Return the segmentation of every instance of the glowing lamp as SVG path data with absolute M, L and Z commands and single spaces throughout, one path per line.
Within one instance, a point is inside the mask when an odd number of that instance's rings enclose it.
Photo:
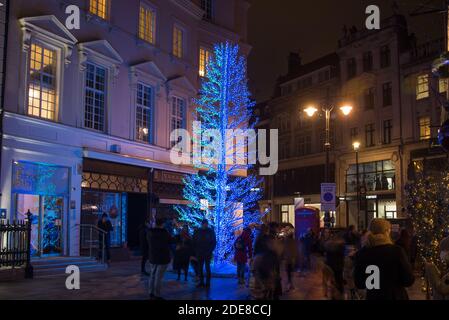
M 359 144 L 361 143 L 357 141 L 353 143 L 353 147 L 355 151 L 359 150 L 361 144 Z
M 304 109 L 304 111 L 309 117 L 313 117 L 318 110 L 318 109 L 312 106 L 307 107 L 309 108 Z
M 353 107 L 348 105 L 344 105 L 346 106 L 342 106 L 340 109 L 345 116 L 348 116 L 352 111 Z

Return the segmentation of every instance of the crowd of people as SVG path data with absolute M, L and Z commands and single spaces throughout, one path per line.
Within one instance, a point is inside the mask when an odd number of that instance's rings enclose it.
M 280 224 L 273 222 L 266 224 L 246 226 L 234 239 L 233 248 L 233 261 L 236 266 L 236 276 L 238 285 L 250 287 L 250 299 L 263 300 L 277 300 L 284 294 L 295 289 L 294 275 L 306 276 L 311 271 L 321 271 L 324 296 L 329 299 L 408 300 L 407 289 L 415 282 L 414 267 L 417 254 L 416 238 L 406 229 L 402 229 L 394 242 L 391 237 L 391 223 L 384 219 L 373 219 L 368 230 L 358 232 L 353 225 L 344 230 L 321 229 L 319 233 L 311 229 L 298 236 L 292 224 Z M 151 299 L 161 299 L 161 288 L 165 272 L 170 265 L 177 274 L 177 281 L 188 281 L 189 269 L 193 269 L 196 288 L 209 288 L 211 284 L 211 263 L 216 245 L 216 238 L 214 230 L 206 219 L 202 221 L 201 226 L 191 233 L 187 225 L 182 225 L 176 233 L 173 222 L 158 218 L 151 223 L 148 219 L 140 230 L 140 238 L 142 254 L 141 272 L 149 278 L 149 294 Z M 449 273 L 445 274 L 432 264 L 426 264 L 426 275 L 432 287 L 444 296 L 449 296 Z M 378 283 L 373 290 L 366 288 L 369 266 L 376 266 L 380 273 Z M 449 262 L 449 238 L 445 238 L 441 246 L 443 261 Z M 99 228 L 106 230 L 111 229 L 105 216 L 98 223 Z M 107 249 L 106 254 L 109 260 L 109 253 Z

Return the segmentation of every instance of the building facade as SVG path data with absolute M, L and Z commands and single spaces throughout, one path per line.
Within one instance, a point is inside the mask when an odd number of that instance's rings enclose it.
M 80 9 L 80 29 L 73 29 L 68 21 L 67 5 L 64 1 L 26 0 L 11 2 L 9 17 L 8 57 L 6 73 L 1 176 L 1 207 L 6 209 L 9 220 L 23 219 L 28 209 L 33 215 L 33 230 L 32 239 L 33 255 L 38 257 L 55 255 L 76 256 L 80 254 L 80 231 L 95 224 L 102 213 L 109 214 L 114 229 L 111 236 L 111 247 L 132 247 L 138 245 L 137 229 L 148 213 L 148 205 L 155 196 L 160 200 L 158 210 L 169 213 L 173 204 L 182 204 L 182 177 L 196 172 L 192 167 L 173 165 L 170 160 L 170 133 L 175 129 L 192 127 L 193 99 L 197 95 L 201 79 L 215 43 L 229 41 L 239 44 L 243 54 L 248 55 L 250 48 L 246 43 L 246 15 L 249 5 L 245 0 L 133 0 L 127 1 L 101 0 L 76 0 L 71 3 Z
M 324 182 L 324 122 L 323 118 L 309 119 L 302 111 L 306 106 L 314 105 L 319 109 L 325 105 L 334 107 L 331 123 L 330 181 L 337 184 L 337 212 L 331 213 L 333 226 L 340 227 L 355 225 L 362 229 L 375 217 L 393 219 L 406 218 L 405 187 L 409 177 L 410 168 L 426 159 L 435 158 L 440 159 L 446 156 L 435 142 L 440 119 L 442 99 L 446 99 L 447 83 L 431 75 L 432 62 L 444 51 L 443 41 L 438 40 L 418 46 L 413 36 L 408 34 L 406 20 L 397 14 L 384 21 L 380 31 L 358 31 L 353 29 L 345 34 L 338 44 L 333 63 L 328 63 L 330 70 L 339 70 L 328 77 L 322 62 L 328 60 L 328 56 L 290 70 L 288 75 L 281 77 L 277 94 L 273 99 L 261 105 L 270 112 L 267 118 L 271 128 L 277 128 L 281 133 L 289 126 L 278 120 L 286 109 L 285 117 L 299 128 L 279 144 L 280 163 L 278 175 L 267 179 L 268 189 L 274 185 L 274 192 L 266 194 L 265 205 L 272 206 L 272 218 L 277 221 L 294 222 L 294 197 L 303 197 L 306 205 L 320 209 L 320 182 Z M 346 117 L 339 113 L 338 107 L 349 103 L 353 108 L 352 112 Z M 353 142 L 361 144 L 356 155 Z M 277 194 L 283 185 L 283 194 Z M 310 94 L 316 90 L 317 94 Z

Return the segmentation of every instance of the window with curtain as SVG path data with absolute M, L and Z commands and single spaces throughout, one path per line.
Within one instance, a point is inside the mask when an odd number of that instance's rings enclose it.
M 47 48 L 37 43 L 32 43 L 30 50 L 29 72 L 28 91 L 28 115 L 34 116 L 50 120 L 56 120 L 57 88 L 57 79 L 56 75 L 57 67 L 57 55 L 56 51 Z
M 89 12 L 105 20 L 108 19 L 108 10 L 109 0 L 90 0 Z
M 152 87 L 140 83 L 137 85 L 136 106 L 136 140 L 149 143 L 153 143 L 153 91 Z
M 139 25 L 139 38 L 149 43 L 155 44 L 156 34 L 156 11 L 144 4 L 140 4 Z
M 186 107 L 185 100 L 181 98 L 177 97 L 172 97 L 171 106 L 171 117 L 170 128 L 172 133 L 175 130 L 185 128 Z M 173 147 L 178 142 L 174 141 L 173 140 L 172 145 Z
M 207 66 L 212 56 L 212 52 L 208 49 L 203 47 L 200 47 L 199 58 L 199 73 L 200 77 L 204 77 L 207 76 Z
M 179 58 L 182 58 L 183 56 L 183 41 L 184 33 L 182 29 L 178 26 L 176 24 L 173 28 L 173 49 L 172 51 L 173 55 Z

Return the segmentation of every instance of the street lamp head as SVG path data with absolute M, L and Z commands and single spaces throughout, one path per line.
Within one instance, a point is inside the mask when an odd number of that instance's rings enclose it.
M 340 109 L 342 112 L 344 116 L 348 116 L 352 111 L 353 107 L 349 105 L 345 105 L 341 107 L 340 108 Z
M 361 143 L 360 145 L 360 142 L 356 141 L 354 142 L 353 143 L 353 147 L 355 151 L 358 151 L 360 147 Z
M 305 109 L 304 108 L 304 112 L 310 117 L 313 117 L 318 110 L 317 108 L 313 106 L 310 106 Z

